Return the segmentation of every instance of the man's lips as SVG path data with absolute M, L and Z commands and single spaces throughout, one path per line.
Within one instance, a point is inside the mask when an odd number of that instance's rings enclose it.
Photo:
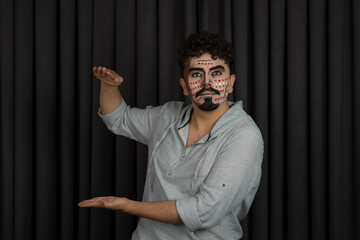
M 211 95 L 215 95 L 215 93 L 210 91 L 207 91 L 203 92 L 199 95 L 202 96 Z

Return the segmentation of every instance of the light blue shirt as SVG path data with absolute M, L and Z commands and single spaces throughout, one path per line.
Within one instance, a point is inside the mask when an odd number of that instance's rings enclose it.
M 261 166 L 263 155 L 263 142 L 260 131 L 250 116 L 245 113 L 241 102 L 229 103 L 230 107 L 217 122 L 209 134 L 200 139 L 196 144 L 186 147 L 186 143 L 192 107 L 181 102 L 169 102 L 162 106 L 154 107 L 148 107 L 144 109 L 132 108 L 123 101 L 120 106 L 113 112 L 107 115 L 100 115 L 109 130 L 119 135 L 125 136 L 148 145 L 148 167 L 143 197 L 143 201 L 157 201 L 176 200 L 176 208 L 184 224 L 177 225 L 164 223 L 141 217 L 137 227 L 131 239 L 166 239 L 180 240 L 191 239 L 228 239 L 232 240 L 241 238 L 243 234 L 240 222 L 246 215 L 250 207 L 259 185 L 261 174 Z

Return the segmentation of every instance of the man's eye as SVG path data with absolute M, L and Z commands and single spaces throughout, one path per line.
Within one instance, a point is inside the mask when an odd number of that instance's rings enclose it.
M 215 71 L 211 73 L 211 76 L 214 77 L 222 75 L 222 72 L 220 71 Z
M 201 73 L 197 72 L 194 73 L 190 76 L 195 77 L 200 77 L 203 75 Z

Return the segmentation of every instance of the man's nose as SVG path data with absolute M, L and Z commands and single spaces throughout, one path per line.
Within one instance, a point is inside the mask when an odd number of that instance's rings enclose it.
M 211 80 L 210 76 L 206 74 L 205 74 L 204 78 L 205 76 L 204 83 L 205 87 L 207 87 L 211 86 L 212 81 Z

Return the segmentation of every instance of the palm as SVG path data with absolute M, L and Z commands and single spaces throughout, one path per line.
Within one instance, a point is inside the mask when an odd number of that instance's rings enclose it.
M 96 78 L 97 78 L 104 83 L 109 85 L 116 86 L 121 85 L 122 81 L 123 83 L 123 78 L 114 71 L 106 68 L 107 67 L 93 67 L 93 72 Z
M 111 210 L 121 210 L 124 203 L 126 199 L 124 198 L 115 197 L 109 196 L 111 197 L 98 197 L 86 200 L 83 201 L 78 204 L 79 207 L 92 207 L 105 208 Z

